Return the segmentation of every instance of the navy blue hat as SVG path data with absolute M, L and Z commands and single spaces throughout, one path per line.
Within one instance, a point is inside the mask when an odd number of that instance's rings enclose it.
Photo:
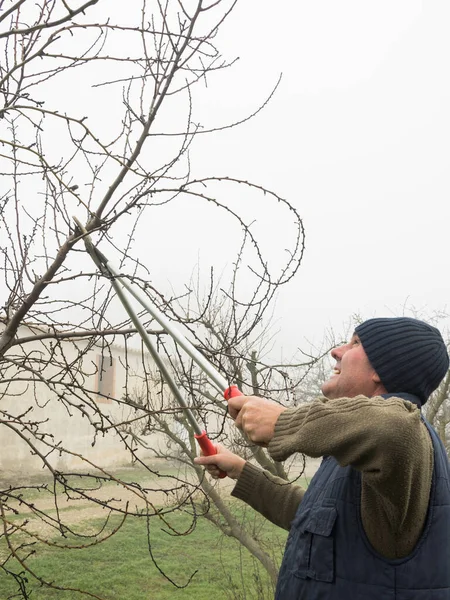
M 449 358 L 445 343 L 438 329 L 422 321 L 406 317 L 398 318 L 375 318 L 367 320 L 355 328 L 355 332 L 361 340 L 362 345 L 371 364 L 377 373 L 388 393 L 409 393 L 418 396 L 424 404 L 432 392 L 437 388 L 444 377 L 449 367 Z

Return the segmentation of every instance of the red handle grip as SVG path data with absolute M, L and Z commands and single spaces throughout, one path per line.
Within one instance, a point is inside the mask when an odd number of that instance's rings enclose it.
M 203 452 L 203 454 L 207 456 L 211 456 L 217 454 L 216 448 L 207 435 L 205 431 L 203 431 L 202 434 L 195 434 L 194 436 Z M 223 471 L 220 471 L 219 478 L 224 478 L 228 475 Z
M 228 400 L 233 397 L 242 396 L 243 394 L 236 385 L 231 385 L 225 390 L 223 395 L 225 399 Z
M 207 435 L 205 431 L 203 431 L 202 434 L 195 434 L 194 436 L 199 444 L 199 445 L 202 450 L 204 455 L 211 456 L 217 454 L 216 448 Z M 230 385 L 224 392 L 224 398 L 228 400 L 229 398 L 243 395 L 242 393 L 236 385 Z M 220 470 L 219 478 L 226 478 L 226 473 Z

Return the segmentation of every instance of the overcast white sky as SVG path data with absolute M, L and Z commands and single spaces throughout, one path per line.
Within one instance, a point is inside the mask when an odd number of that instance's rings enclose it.
M 449 295 L 447 233 L 450 222 L 450 115 L 450 3 L 446 0 L 379 0 L 370 3 L 359 0 L 299 0 L 293 1 L 241 0 L 220 32 L 216 43 L 226 58 L 241 57 L 235 66 L 210 78 L 206 87 L 194 97 L 194 118 L 206 127 L 228 123 L 248 115 L 265 99 L 282 72 L 282 82 L 270 103 L 255 119 L 237 128 L 197 139 L 191 153 L 192 172 L 207 175 L 226 175 L 253 181 L 273 190 L 294 204 L 303 219 L 306 232 L 306 254 L 296 278 L 279 293 L 277 307 L 278 349 L 288 356 L 309 339 L 319 342 L 328 327 L 340 332 L 351 315 L 358 313 L 364 318 L 401 314 L 405 307 L 430 313 L 446 310 Z M 153 285 L 165 292 L 171 284 L 179 291 L 198 261 L 205 275 L 213 265 L 219 273 L 232 258 L 238 241 L 215 211 L 190 205 L 151 211 L 153 221 L 142 223 L 136 232 L 136 250 L 151 272 Z M 230 199 L 256 225 L 267 256 L 279 256 L 284 250 L 290 227 L 283 214 L 233 195 Z M 80 113 L 77 88 L 71 84 L 58 90 L 70 110 L 70 101 Z M 109 125 L 111 107 L 100 103 L 97 107 Z M 122 2 L 110 3 L 111 11 L 123 10 Z M 173 120 L 180 116 L 178 108 L 164 117 Z
M 367 317 L 401 314 L 405 306 L 430 312 L 446 309 L 449 295 L 447 234 L 450 222 L 449 190 L 450 128 L 450 35 L 450 3 L 443 1 L 396 0 L 369 2 L 343 0 L 280 2 L 248 0 L 240 3 L 220 34 L 220 46 L 226 56 L 240 55 L 240 63 L 221 78 L 214 99 L 215 117 L 242 116 L 264 98 L 282 71 L 282 83 L 271 103 L 257 118 L 235 130 L 206 140 L 201 165 L 217 173 L 227 173 L 253 180 L 277 191 L 296 206 L 303 218 L 306 231 L 306 255 L 296 279 L 280 293 L 277 308 L 281 342 L 287 354 L 303 343 L 304 337 L 319 339 L 327 326 L 341 331 L 343 323 L 355 312 Z M 203 258 L 211 257 L 207 234 L 196 249 Z M 271 242 L 274 249 L 283 243 L 283 233 L 275 226 Z

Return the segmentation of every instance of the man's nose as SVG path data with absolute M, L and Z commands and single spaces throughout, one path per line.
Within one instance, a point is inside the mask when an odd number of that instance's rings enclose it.
M 332 349 L 331 354 L 332 358 L 336 360 L 340 360 L 345 352 L 346 345 L 342 345 Z

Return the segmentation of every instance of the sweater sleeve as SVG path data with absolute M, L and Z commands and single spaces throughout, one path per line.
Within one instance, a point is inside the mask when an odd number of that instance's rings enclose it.
M 396 558 L 408 555 L 417 543 L 426 518 L 433 470 L 433 451 L 431 439 L 416 406 L 399 398 L 357 397 L 331 400 L 321 397 L 296 409 L 289 409 L 282 413 L 277 422 L 274 436 L 269 445 L 269 452 L 274 460 L 283 460 L 295 452 L 302 452 L 313 457 L 328 455 L 333 456 L 341 466 L 351 465 L 362 473 L 361 511 L 364 528 L 374 548 L 388 558 Z
M 274 476 L 266 470 L 262 470 L 247 462 L 232 492 L 232 496 L 236 497 L 244 501 L 268 519 L 273 523 L 289 531 L 290 524 L 303 497 L 305 490 L 299 486 L 294 485 L 281 478 Z

